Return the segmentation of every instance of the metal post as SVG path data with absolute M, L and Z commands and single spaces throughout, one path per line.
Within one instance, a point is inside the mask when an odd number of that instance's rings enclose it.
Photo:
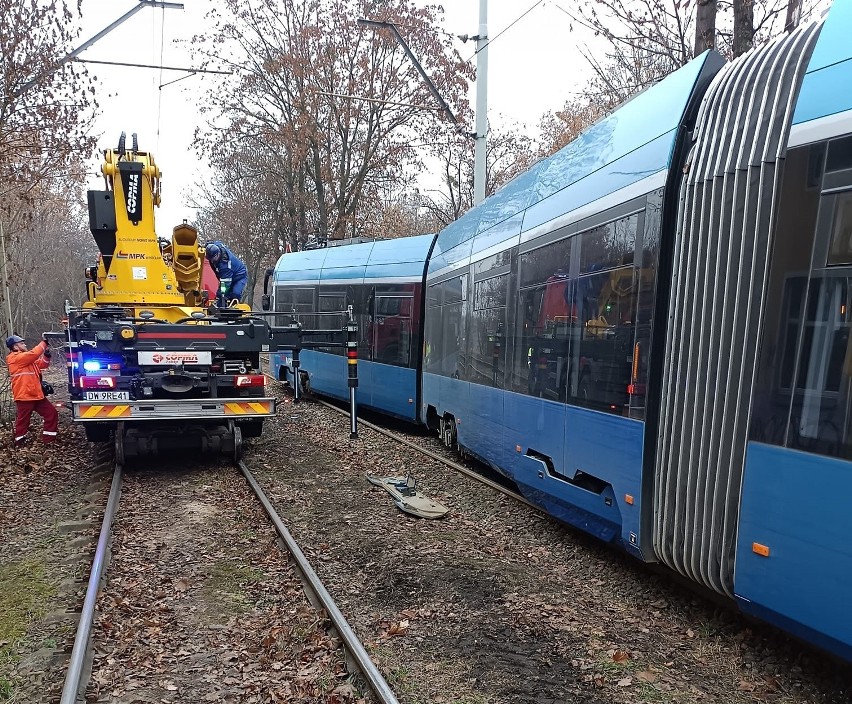
M 294 382 L 294 404 L 298 403 L 300 399 L 300 394 L 299 390 L 300 386 L 299 370 L 300 366 L 299 355 L 299 348 L 295 348 L 291 351 L 293 352 L 292 362 Z
M 358 385 L 357 366 L 357 335 L 358 329 L 357 325 L 354 321 L 351 306 L 348 311 L 349 315 L 349 319 L 345 328 L 346 334 L 346 347 L 348 374 L 348 379 L 350 410 L 350 439 L 358 439 L 357 417 L 356 390 Z
M 476 98 L 476 127 L 474 185 L 474 205 L 481 203 L 485 199 L 486 183 L 486 140 L 488 128 L 487 115 L 487 75 L 488 53 L 487 18 L 487 0 L 480 0 L 480 6 L 479 27 L 476 46 L 477 53 Z
M 184 9 L 184 5 L 179 3 L 163 2 L 156 0 L 139 0 L 139 4 L 133 7 L 122 16 L 65 56 L 58 60 L 48 73 L 37 76 L 21 86 L 17 94 L 19 96 L 31 88 L 40 80 L 52 74 L 66 63 L 73 59 L 145 7 L 151 7 L 169 9 Z

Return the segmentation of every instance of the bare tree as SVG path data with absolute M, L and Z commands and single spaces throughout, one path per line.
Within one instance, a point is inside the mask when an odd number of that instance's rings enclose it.
M 755 29 L 754 24 L 754 0 L 733 0 L 733 17 L 734 21 L 733 38 L 731 49 L 734 57 L 739 56 L 751 49 L 753 45 Z
M 739 56 L 753 46 L 762 45 L 784 30 L 784 13 L 790 16 L 789 4 L 798 0 L 599 0 L 565 11 L 577 23 L 584 25 L 609 41 L 613 48 L 601 60 L 587 55 L 594 72 L 590 93 L 614 93 L 622 100 L 608 102 L 616 104 L 637 91 L 649 86 L 683 65 L 696 55 L 709 48 L 715 48 L 728 58 Z M 802 0 L 802 17 L 809 17 L 821 0 Z
M 442 227 L 457 219 L 474 205 L 474 146 L 472 140 L 463 135 L 455 135 L 438 144 L 435 154 L 441 165 L 442 188 L 432 196 L 424 196 L 421 204 L 435 217 L 438 224 Z M 516 128 L 489 129 L 486 157 L 486 196 L 490 195 L 513 178 L 531 167 L 538 157 L 533 141 Z
M 464 96 L 472 72 L 451 46 L 451 40 L 436 30 L 439 11 L 436 7 L 416 8 L 403 0 L 360 2 L 353 0 L 252 0 L 248 2 L 229 0 L 212 36 L 198 41 L 205 56 L 219 55 L 227 47 L 236 77 L 210 100 L 210 124 L 199 134 L 203 151 L 213 159 L 226 143 L 231 154 L 239 154 L 247 171 L 269 175 L 268 191 L 276 193 L 279 224 L 285 229 L 283 240 L 296 249 L 309 232 L 321 239 L 350 237 L 392 183 L 404 180 L 419 158 L 410 146 L 413 136 L 433 137 L 449 129 L 432 108 L 434 102 L 419 75 L 393 37 L 383 32 L 362 31 L 355 22 L 360 15 L 395 22 L 443 95 L 460 115 L 468 110 Z
M 704 51 L 715 47 L 716 16 L 717 10 L 717 4 L 716 0 L 696 0 L 696 26 L 694 55 L 699 55 Z
M 97 251 L 88 228 L 82 179 L 77 177 L 43 183 L 36 190 L 32 204 L 16 227 L 16 235 L 10 258 L 10 267 L 14 289 L 13 304 L 13 316 L 16 330 L 24 334 L 36 335 L 45 330 L 57 330 L 66 298 L 78 305 L 85 297 L 83 267 L 96 263 Z
M 787 7 L 787 11 L 785 21 L 785 31 L 789 32 L 796 28 L 800 21 L 802 8 L 802 4 L 801 0 L 788 0 Z

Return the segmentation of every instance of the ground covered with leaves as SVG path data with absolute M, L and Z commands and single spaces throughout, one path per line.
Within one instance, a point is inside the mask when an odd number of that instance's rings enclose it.
M 295 406 L 288 401 L 262 439 L 254 441 L 247 459 L 289 527 L 403 703 L 501 704 L 506 703 L 712 702 L 847 703 L 852 697 L 852 669 L 709 600 L 527 507 L 362 426 L 359 440 L 349 441 L 347 419 L 310 401 Z M 365 474 L 416 476 L 420 490 L 451 508 L 442 520 L 420 520 L 397 511 L 389 494 L 367 482 Z
M 226 462 L 206 462 L 195 457 L 127 466 L 107 581 L 100 598 L 95 634 L 96 650 L 88 700 L 141 704 L 145 702 L 354 702 L 360 699 L 342 660 L 338 642 L 329 636 L 325 620 L 309 604 L 284 552 L 276 545 L 276 534 L 241 474 Z
M 349 441 L 347 419 L 315 403 L 294 404 L 283 395 L 278 418 L 268 424 L 263 437 L 249 442 L 246 459 L 304 551 L 403 704 L 441 704 L 689 702 L 809 704 L 850 702 L 852 670 L 766 626 L 754 623 L 533 510 L 364 427 L 359 440 Z M 96 646 L 88 700 L 132 704 L 151 702 L 359 702 L 367 696 L 347 672 L 323 616 L 307 604 L 300 585 L 243 478 L 225 461 L 188 456 L 177 462 L 143 462 L 128 466 L 95 633 Z M 77 558 L 93 548 L 94 532 L 67 532 L 67 521 L 99 520 L 109 484 L 93 470 L 99 457 L 63 412 L 59 445 L 13 452 L 4 437 L 0 474 L 0 702 L 55 702 L 61 684 L 74 624 L 64 612 L 79 608 L 89 564 Z M 387 493 L 366 481 L 364 474 L 414 474 L 422 491 L 451 509 L 442 520 L 421 520 L 399 512 Z
M 73 617 L 65 614 L 66 610 L 76 608 L 81 599 L 82 591 L 80 580 L 88 574 L 85 555 L 91 536 L 67 531 L 65 524 L 86 518 L 93 504 L 105 503 L 106 497 L 92 471 L 97 462 L 95 453 L 79 428 L 73 428 L 67 410 L 61 408 L 59 441 L 51 446 L 40 443 L 41 419 L 34 414 L 30 434 L 30 443 L 22 449 L 12 448 L 12 429 L 7 424 L 0 428 L 0 588 L 0 702 L 41 702 L 59 696 L 65 659 L 57 654 L 73 635 Z M 62 384 L 62 372 L 51 368 L 47 376 L 58 389 Z

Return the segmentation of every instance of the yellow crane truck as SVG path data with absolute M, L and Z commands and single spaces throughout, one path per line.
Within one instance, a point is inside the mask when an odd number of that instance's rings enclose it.
M 206 253 L 195 229 L 185 223 L 174 228 L 170 241 L 156 237 L 154 207 L 160 204 L 160 172 L 151 154 L 139 151 L 135 133 L 128 149 L 123 132 L 117 149 L 106 149 L 102 166 L 106 189 L 88 191 L 89 224 L 99 251 L 98 264 L 86 269 L 86 300 L 77 308 L 66 302 L 66 351 L 73 420 L 83 424 L 89 441 L 108 442 L 114 438 L 117 460 L 186 447 L 241 456 L 243 438 L 260 436 L 264 420 L 276 413 L 276 399 L 266 393 L 260 354 L 283 349 L 300 350 L 306 334 L 294 320 L 275 328 L 265 316 L 240 303 L 222 309 L 212 303 L 202 285 Z M 324 331 L 312 346 L 346 346 L 345 339 L 357 339 L 351 317 L 337 335 Z

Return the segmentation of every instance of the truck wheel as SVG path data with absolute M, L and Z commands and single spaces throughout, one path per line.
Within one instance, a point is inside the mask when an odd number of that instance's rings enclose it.
M 234 440 L 234 449 L 233 458 L 235 462 L 239 462 L 242 457 L 243 451 L 243 446 L 242 442 L 243 436 L 242 432 L 239 426 L 235 426 L 233 430 Z

